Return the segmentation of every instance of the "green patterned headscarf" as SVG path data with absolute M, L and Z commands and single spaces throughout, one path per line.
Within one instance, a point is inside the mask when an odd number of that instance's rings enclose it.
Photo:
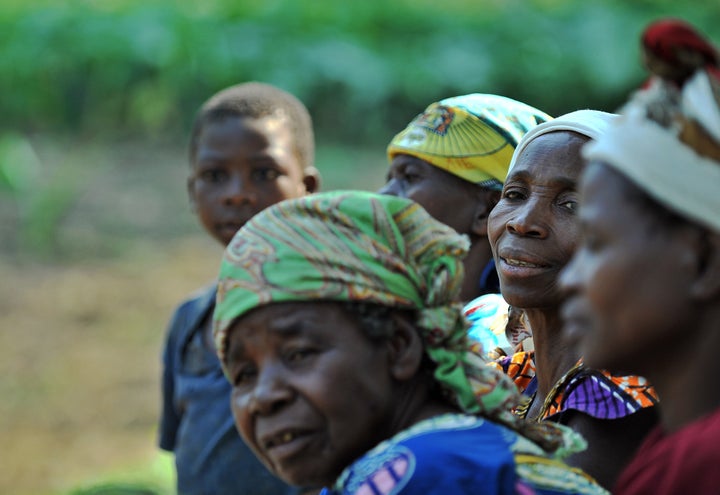
M 463 276 L 462 260 L 469 246 L 468 239 L 434 219 L 417 204 L 404 198 L 359 191 L 340 191 L 313 195 L 276 204 L 259 213 L 240 230 L 226 249 L 220 270 L 216 307 L 213 317 L 215 343 L 221 363 L 225 366 L 229 326 L 253 308 L 273 303 L 297 301 L 319 301 L 360 302 L 414 310 L 418 316 L 415 323 L 423 338 L 425 351 L 436 365 L 435 379 L 462 411 L 490 417 L 517 430 L 528 430 L 510 411 L 520 400 L 516 387 L 504 374 L 489 366 L 481 356 L 472 351 L 466 337 L 467 324 L 462 313 L 462 304 L 457 299 Z M 547 447 L 552 428 L 539 426 L 528 436 Z

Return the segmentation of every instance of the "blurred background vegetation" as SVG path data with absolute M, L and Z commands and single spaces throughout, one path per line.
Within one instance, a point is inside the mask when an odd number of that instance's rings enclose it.
M 207 0 L 199 1 L 128 0 L 3 0 L 0 10 L 0 363 L 0 434 L 13 460 L 0 462 L 0 493 L 83 493 L 88 482 L 142 477 L 171 487 L 166 458 L 158 469 L 154 438 L 162 330 L 175 302 L 212 277 L 219 251 L 199 230 L 185 202 L 186 138 L 194 113 L 203 101 L 220 88 L 255 79 L 275 84 L 297 95 L 312 111 L 318 143 L 317 164 L 325 179 L 324 188 L 377 188 L 382 184 L 386 167 L 384 148 L 390 138 L 429 103 L 444 97 L 474 92 L 496 93 L 521 100 L 556 115 L 583 107 L 613 111 L 645 77 L 639 62 L 638 37 L 647 22 L 670 15 L 689 20 L 717 44 L 720 40 L 720 2 L 692 0 L 365 0 L 352 2 L 313 0 Z

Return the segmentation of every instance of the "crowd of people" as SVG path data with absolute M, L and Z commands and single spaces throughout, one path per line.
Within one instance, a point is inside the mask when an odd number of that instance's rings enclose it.
M 684 21 L 668 19 L 649 24 L 641 39 L 648 79 L 615 114 L 583 108 L 554 118 L 533 106 L 499 95 L 476 93 L 433 102 L 389 141 L 387 183 L 377 192 L 348 190 L 320 192 L 311 117 L 299 99 L 272 85 L 253 82 L 230 87 L 211 97 L 199 110 L 190 138 L 188 196 L 201 224 L 225 249 L 216 282 L 179 305 L 169 325 L 165 347 L 159 446 L 175 454 L 179 495 L 264 494 L 658 494 L 715 493 L 720 480 L 713 467 L 720 459 L 720 395 L 708 381 L 720 367 L 715 357 L 720 348 L 720 56 L 712 44 Z

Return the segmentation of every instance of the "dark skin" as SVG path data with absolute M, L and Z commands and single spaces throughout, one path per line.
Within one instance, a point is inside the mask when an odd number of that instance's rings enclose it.
M 377 192 L 411 199 L 421 205 L 435 219 L 468 236 L 471 242 L 470 250 L 464 261 L 465 278 L 460 295 L 460 300 L 469 301 L 481 295 L 478 283 L 483 270 L 493 257 L 487 238 L 487 220 L 490 212 L 497 202 L 500 195 L 499 191 L 485 189 L 441 169 L 419 158 L 404 154 L 398 154 L 393 159 L 387 177 L 387 183 Z
M 227 365 L 233 388 L 231 403 L 236 425 L 247 444 L 267 467 L 287 483 L 308 487 L 330 486 L 348 464 L 378 443 L 424 419 L 458 410 L 432 396 L 431 377 L 421 371 L 423 344 L 416 328 L 406 316 L 393 313 L 394 324 L 391 336 L 377 341 L 369 339 L 357 319 L 337 302 L 287 302 L 258 307 L 237 320 L 229 330 Z
M 720 319 L 720 234 L 689 221 L 663 213 L 664 208 L 648 199 L 645 193 L 613 169 L 599 162 L 588 165 L 581 184 L 583 207 L 581 211 L 584 239 L 576 255 L 562 275 L 561 282 L 568 295 L 563 311 L 567 333 L 580 342 L 590 363 L 615 369 L 628 369 L 649 378 L 662 398 L 660 420 L 665 431 L 671 433 L 720 408 L 720 389 L 707 386 L 707 377 L 720 374 L 720 362 L 717 358 L 720 341 L 717 324 Z M 644 273 L 639 286 L 628 287 L 627 280 L 638 280 L 638 273 Z
M 539 136 L 527 146 L 508 175 L 500 202 L 490 215 L 488 234 L 498 268 L 503 296 L 512 305 L 523 309 L 532 329 L 538 385 L 537 394 L 528 412 L 528 419 L 537 419 L 546 398 L 554 386 L 580 359 L 581 353 L 575 342 L 563 332 L 560 311 L 564 296 L 558 285 L 558 276 L 576 250 L 580 237 L 579 223 L 576 211 L 578 199 L 577 185 L 583 166 L 579 151 L 589 138 L 569 131 L 558 131 Z M 569 458 L 568 463 L 584 470 L 607 489 L 613 485 L 622 467 L 638 447 L 640 439 L 655 425 L 654 413 L 632 415 L 624 420 L 598 420 L 574 410 L 560 418 L 561 422 L 584 435 L 588 442 L 588 450 Z

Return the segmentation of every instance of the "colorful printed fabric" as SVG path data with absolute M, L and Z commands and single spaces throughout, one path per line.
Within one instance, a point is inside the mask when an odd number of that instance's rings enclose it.
M 422 333 L 426 352 L 436 366 L 434 377 L 463 412 L 483 415 L 524 433 L 550 450 L 561 447 L 556 453 L 562 455 L 584 447 L 583 440 L 567 429 L 532 428 L 520 421 L 511 411 L 520 398 L 516 388 L 504 375 L 487 366 L 482 356 L 473 352 L 468 343 L 461 303 L 456 302 L 463 275 L 462 260 L 468 249 L 468 239 L 435 220 L 417 204 L 404 198 L 359 191 L 342 191 L 317 194 L 276 204 L 259 213 L 238 232 L 226 249 L 220 271 L 216 306 L 213 318 L 215 343 L 221 362 L 225 365 L 228 329 L 235 320 L 258 306 L 287 301 L 354 301 L 417 310 L 416 325 Z
M 488 365 L 496 368 L 504 373 L 511 378 L 521 393 L 527 397 L 532 396 L 536 389 L 536 369 L 534 359 L 534 352 L 518 352 L 511 355 L 489 363 Z
M 676 432 L 667 434 L 660 425 L 650 432 L 618 479 L 612 492 L 618 495 L 654 495 L 705 494 L 718 493 L 718 475 L 714 468 L 720 464 L 720 408 L 710 414 L 685 426 Z
M 529 494 L 601 494 L 607 492 L 581 471 L 570 467 L 559 461 L 546 458 L 539 447 L 516 433 L 496 424 L 476 417 L 461 415 L 445 415 L 421 422 L 382 443 L 346 468 L 332 489 L 323 490 L 323 495 L 478 494 L 502 495 Z
M 394 137 L 386 150 L 390 161 L 399 153 L 414 156 L 470 182 L 492 189 L 500 190 L 505 179 L 512 154 L 523 135 L 538 124 L 550 120 L 550 116 L 533 107 L 506 97 L 488 94 L 471 94 L 442 100 L 430 105 L 403 130 Z
M 546 398 L 540 419 L 559 420 L 559 415 L 570 410 L 576 410 L 598 419 L 617 419 L 628 416 L 642 409 L 658 405 L 658 398 L 654 389 L 645 378 L 633 375 L 625 376 L 614 375 L 604 370 L 587 369 L 580 362 L 573 370 L 558 381 L 552 390 L 552 394 Z M 500 360 L 493 365 L 506 373 L 516 384 L 521 393 L 527 397 L 533 397 L 537 389 L 537 378 L 535 374 L 534 352 L 521 352 Z M 516 408 L 515 412 L 522 417 L 526 417 L 529 404 Z
M 508 320 L 508 304 L 500 294 L 485 294 L 469 302 L 462 310 L 470 323 L 468 335 L 472 342 L 478 342 L 480 352 L 488 353 L 498 348 L 506 349 L 505 354 L 509 353 L 510 345 L 505 335 L 505 331 Z

